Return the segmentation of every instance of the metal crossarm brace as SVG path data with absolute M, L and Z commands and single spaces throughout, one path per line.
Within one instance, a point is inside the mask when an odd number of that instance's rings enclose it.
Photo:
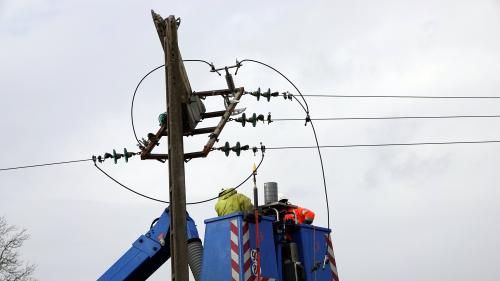
M 185 133 L 185 135 L 189 135 L 209 133 L 211 134 L 209 140 L 202 150 L 197 152 L 187 153 L 184 154 L 184 159 L 187 160 L 195 158 L 203 158 L 207 156 L 212 149 L 226 123 L 238 104 L 240 99 L 244 93 L 244 88 L 242 87 L 236 89 L 236 93 L 233 99 L 225 111 L 214 112 L 218 115 L 223 114 L 221 119 L 216 127 L 210 127 L 206 128 L 196 129 L 192 132 Z M 149 159 L 164 160 L 168 159 L 168 154 L 155 154 L 151 153 L 152 149 L 156 146 L 158 142 L 161 137 L 167 135 L 166 126 L 162 126 L 150 141 L 148 145 L 141 154 L 141 159 Z M 223 90 L 226 91 L 229 93 L 229 90 Z
M 149 155 L 155 146 L 158 145 L 160 139 L 163 134 L 167 129 L 167 125 L 165 124 L 161 126 L 158 131 L 152 138 L 148 140 L 149 142 L 147 146 L 142 150 L 141 155 L 141 160 L 150 159 L 146 157 Z
M 203 157 L 206 157 L 211 150 L 213 146 L 218 140 L 218 138 L 222 130 L 239 102 L 241 97 L 244 93 L 244 89 L 245 88 L 241 87 L 237 89 L 236 88 L 236 93 L 234 97 L 231 101 L 229 105 L 226 109 L 226 112 L 222 117 L 214 132 L 210 137 L 209 141 L 207 143 L 204 147 L 203 153 Z
M 220 90 L 214 90 L 197 92 L 193 92 L 192 94 L 197 96 L 200 97 L 214 96 L 221 95 L 228 95 L 233 94 L 232 90 L 230 89 L 222 89 Z

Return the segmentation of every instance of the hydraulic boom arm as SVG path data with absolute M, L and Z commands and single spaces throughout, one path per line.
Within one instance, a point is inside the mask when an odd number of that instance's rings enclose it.
M 146 234 L 142 235 L 133 243 L 131 248 L 104 273 L 97 281 L 146 280 L 150 276 L 164 263 L 170 258 L 170 243 L 169 238 L 170 220 L 169 209 L 167 208 L 158 219 L 155 220 Z M 201 263 L 203 251 L 194 220 L 188 216 L 187 219 L 187 240 L 189 252 L 189 264 L 196 280 L 199 280 L 199 276 L 201 271 Z

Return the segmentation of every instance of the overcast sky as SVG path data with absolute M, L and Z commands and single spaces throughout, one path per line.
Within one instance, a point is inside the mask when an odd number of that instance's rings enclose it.
M 500 1 L 485 1 L 253 1 L 249 4 L 233 1 L 134 1 L 114 1 L 0 0 L 0 121 L 2 154 L 0 168 L 49 162 L 82 159 L 125 147 L 137 152 L 130 123 L 130 103 L 135 85 L 146 72 L 163 63 L 163 54 L 150 14 L 151 8 L 165 17 L 171 14 L 182 18 L 179 39 L 183 59 L 207 59 L 219 67 L 234 64 L 235 59 L 252 58 L 269 63 L 288 75 L 305 94 L 500 96 Z M 341 280 L 498 280 L 500 243 L 499 144 L 333 149 L 323 149 L 334 246 Z M 23 258 L 39 265 L 35 276 L 41 280 L 95 280 L 124 253 L 138 236 L 146 232 L 152 220 L 160 215 L 165 206 L 133 195 L 106 178 L 89 162 L 68 165 L 0 172 L 0 213 L 11 223 L 27 228 L 32 236 L 22 249 Z M 402 142 L 500 140 L 499 119 L 468 119 L 316 122 L 320 145 Z M 356 117 L 371 116 L 500 114 L 500 100 L 308 99 L 312 117 Z M 275 181 L 292 202 L 316 211 L 316 225 L 325 226 L 327 222 L 320 166 L 315 150 L 268 151 L 257 178 L 262 191 L 264 181 Z M 247 151 L 240 157 L 213 152 L 205 159 L 196 159 L 186 164 L 187 201 L 201 200 L 218 194 L 219 189 L 240 183 L 260 158 Z M 226 125 L 219 142 L 274 146 L 314 145 L 311 129 L 299 121 L 242 128 L 237 122 Z M 168 200 L 167 164 L 133 158 L 128 164 L 107 162 L 101 167 L 125 184 L 151 196 Z M 165 110 L 164 75 L 160 70 L 143 83 L 135 102 L 136 130 L 141 137 L 158 129 L 157 116 Z M 236 85 L 252 91 L 259 87 L 280 91 L 294 91 L 281 77 L 260 66 L 246 63 L 235 78 Z M 247 113 L 270 113 L 276 118 L 304 118 L 299 105 L 279 98 L 267 103 L 246 95 L 239 106 L 247 108 Z M 208 66 L 197 63 L 185 63 L 193 90 L 225 88 L 224 78 L 208 72 Z M 203 236 L 205 219 L 215 216 L 214 202 L 187 207 Z M 186 139 L 186 151 L 199 150 L 206 141 L 206 136 Z M 169 280 L 170 264 L 165 264 L 150 280 Z M 216 97 L 207 102 L 208 110 L 222 110 L 223 101 Z M 251 196 L 251 183 L 242 186 L 240 192 Z M 165 144 L 156 149 L 166 151 Z

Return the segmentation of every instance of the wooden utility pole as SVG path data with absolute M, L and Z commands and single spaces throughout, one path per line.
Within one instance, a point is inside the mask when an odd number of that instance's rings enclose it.
M 240 63 L 230 67 L 225 67 L 228 89 L 192 92 L 178 45 L 177 30 L 179 23 L 173 15 L 165 19 L 152 11 L 153 20 L 159 36 L 165 55 L 167 122 L 162 124 L 156 134 L 148 134 L 148 141 L 144 140 L 140 145 L 141 151 L 141 159 L 168 160 L 169 174 L 170 218 L 170 235 L 169 240 L 172 265 L 172 280 L 179 281 L 189 281 L 187 236 L 186 225 L 187 218 L 186 207 L 186 195 L 184 161 L 196 158 L 204 158 L 209 154 L 244 93 L 244 87 L 235 88 L 232 78 L 227 68 L 239 67 Z M 201 151 L 184 153 L 183 137 L 187 135 L 209 134 L 209 139 Z M 227 101 L 225 111 L 207 112 L 200 98 L 210 97 L 211 96 L 223 96 Z M 152 152 L 163 136 L 168 136 L 168 154 L 156 154 Z M 197 124 L 203 119 L 221 117 L 218 126 L 196 129 Z M 211 65 L 213 71 L 218 71 L 223 69 L 216 69 Z
M 169 184 L 170 206 L 170 249 L 172 265 L 171 268 L 172 280 L 179 281 L 189 281 L 189 275 L 187 254 L 186 227 L 186 203 L 184 158 L 183 135 L 183 124 L 182 107 L 188 100 L 191 91 L 187 79 L 178 46 L 177 37 L 177 23 L 175 17 L 172 15 L 160 22 L 157 15 L 153 13 L 153 17 L 160 37 L 165 54 L 165 65 L 167 89 L 166 88 L 167 114 L 168 150 Z
M 168 151 L 169 157 L 168 161 L 169 173 L 170 214 L 171 220 L 170 234 L 172 266 L 172 280 L 189 281 L 189 275 L 187 254 L 186 227 L 186 203 L 184 159 L 182 109 L 182 97 L 186 103 L 187 94 L 186 89 L 182 87 L 186 84 L 181 81 L 180 65 L 182 61 L 177 43 L 177 25 L 174 16 L 170 16 L 166 21 L 167 27 L 167 35 L 165 38 L 165 58 L 167 89 L 167 109 Z

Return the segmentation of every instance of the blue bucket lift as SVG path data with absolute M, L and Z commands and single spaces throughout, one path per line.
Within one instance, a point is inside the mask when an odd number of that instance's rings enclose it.
M 331 229 L 309 225 L 283 221 L 283 214 L 289 205 L 277 202 L 269 205 L 260 206 L 259 226 L 260 254 L 260 271 L 261 281 L 339 281 L 330 237 Z M 257 280 L 257 252 L 255 216 L 241 212 L 205 220 L 206 227 L 205 231 L 204 248 L 202 247 L 194 221 L 188 216 L 188 227 L 187 236 L 189 265 L 196 281 L 217 281 L 221 280 L 238 281 L 250 281 Z M 170 221 L 168 207 L 153 224 L 148 232 L 137 239 L 129 250 L 98 279 L 99 281 L 136 280 L 145 280 L 170 257 L 169 248 L 169 229 Z

